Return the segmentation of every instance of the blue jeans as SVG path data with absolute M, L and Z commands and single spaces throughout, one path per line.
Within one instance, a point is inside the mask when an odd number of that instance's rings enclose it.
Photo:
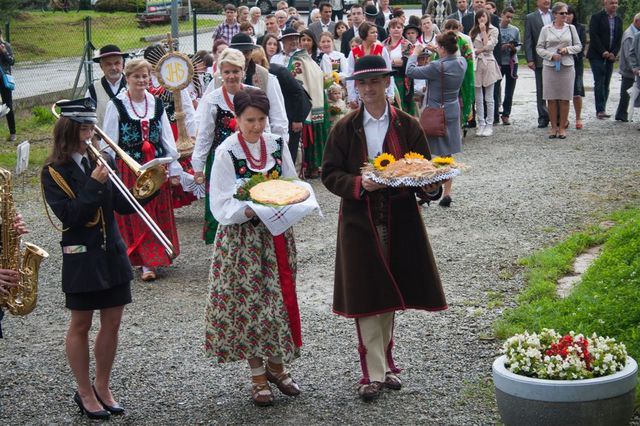
M 606 110 L 606 103 L 608 99 L 610 82 L 613 70 L 613 62 L 602 59 L 595 60 L 591 59 L 589 60 L 594 78 L 594 93 L 597 113 L 604 113 Z

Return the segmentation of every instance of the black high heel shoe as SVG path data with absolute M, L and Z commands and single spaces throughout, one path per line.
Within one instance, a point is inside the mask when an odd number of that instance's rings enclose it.
M 81 398 L 77 390 L 74 395 L 73 399 L 79 407 L 81 414 L 86 414 L 89 419 L 108 420 L 111 415 L 109 411 L 105 410 L 101 410 L 93 412 L 89 411 L 85 408 Z
M 114 415 L 124 414 L 125 408 L 116 403 L 115 405 L 111 406 L 108 405 L 102 401 L 95 388 L 95 386 L 92 386 L 95 395 L 98 401 L 108 412 Z

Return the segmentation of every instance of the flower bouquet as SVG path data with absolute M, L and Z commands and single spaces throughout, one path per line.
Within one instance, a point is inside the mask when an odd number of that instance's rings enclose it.
M 609 375 L 620 371 L 625 367 L 627 356 L 625 345 L 612 338 L 599 336 L 595 333 L 590 337 L 585 337 L 572 331 L 568 334 L 562 335 L 551 329 L 543 329 L 539 334 L 527 332 L 513 336 L 504 343 L 502 351 L 505 355 L 505 367 L 513 373 L 520 375 L 542 379 L 559 380 L 572 380 L 587 379 Z
M 455 177 L 460 173 L 461 164 L 456 163 L 452 157 L 435 157 L 431 161 L 426 159 L 423 155 L 413 152 L 405 153 L 403 158 L 397 159 L 392 155 L 388 153 L 383 153 L 379 155 L 371 162 L 366 163 L 361 169 L 362 175 L 372 180 L 377 183 L 393 187 L 420 187 L 428 185 Z

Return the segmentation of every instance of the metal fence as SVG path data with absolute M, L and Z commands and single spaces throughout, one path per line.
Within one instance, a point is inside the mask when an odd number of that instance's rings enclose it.
M 89 82 L 102 76 L 100 69 L 91 59 L 100 47 L 109 44 L 116 44 L 124 51 L 136 56 L 141 55 L 145 48 L 166 38 L 171 31 L 170 24 L 143 26 L 139 24 L 135 14 L 93 14 L 73 13 L 65 14 L 49 12 L 33 14 L 34 18 L 28 19 L 29 14 L 24 14 L 6 24 L 4 30 L 5 37 L 11 44 L 16 62 L 12 70 L 17 83 L 13 99 L 27 103 L 37 103 L 55 95 L 72 96 L 84 93 Z M 192 13 L 188 20 L 179 23 L 179 50 L 188 54 L 193 53 L 198 49 L 211 49 L 213 29 L 223 20 L 222 16 L 199 13 Z

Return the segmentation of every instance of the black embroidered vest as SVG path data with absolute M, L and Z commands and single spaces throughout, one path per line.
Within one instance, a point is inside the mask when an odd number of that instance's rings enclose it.
M 229 153 L 233 162 L 236 175 L 236 179 L 245 178 L 250 178 L 254 175 L 260 173 L 250 170 L 246 159 L 238 159 L 230 149 Z M 282 156 L 283 140 L 279 138 L 275 141 L 278 145 L 278 149 L 271 154 L 275 162 L 274 166 L 265 173 L 270 174 L 277 172 L 278 176 L 282 176 Z
M 117 98 L 111 99 L 119 112 L 119 145 L 122 149 L 139 163 L 144 162 L 144 155 L 142 152 L 143 137 L 141 120 L 137 119 L 132 119 L 128 113 L 122 101 Z M 161 140 L 163 104 L 161 100 L 155 99 L 155 108 L 153 117 L 149 121 L 149 131 L 148 140 L 153 146 L 155 150 L 155 158 L 163 157 L 167 154 Z

